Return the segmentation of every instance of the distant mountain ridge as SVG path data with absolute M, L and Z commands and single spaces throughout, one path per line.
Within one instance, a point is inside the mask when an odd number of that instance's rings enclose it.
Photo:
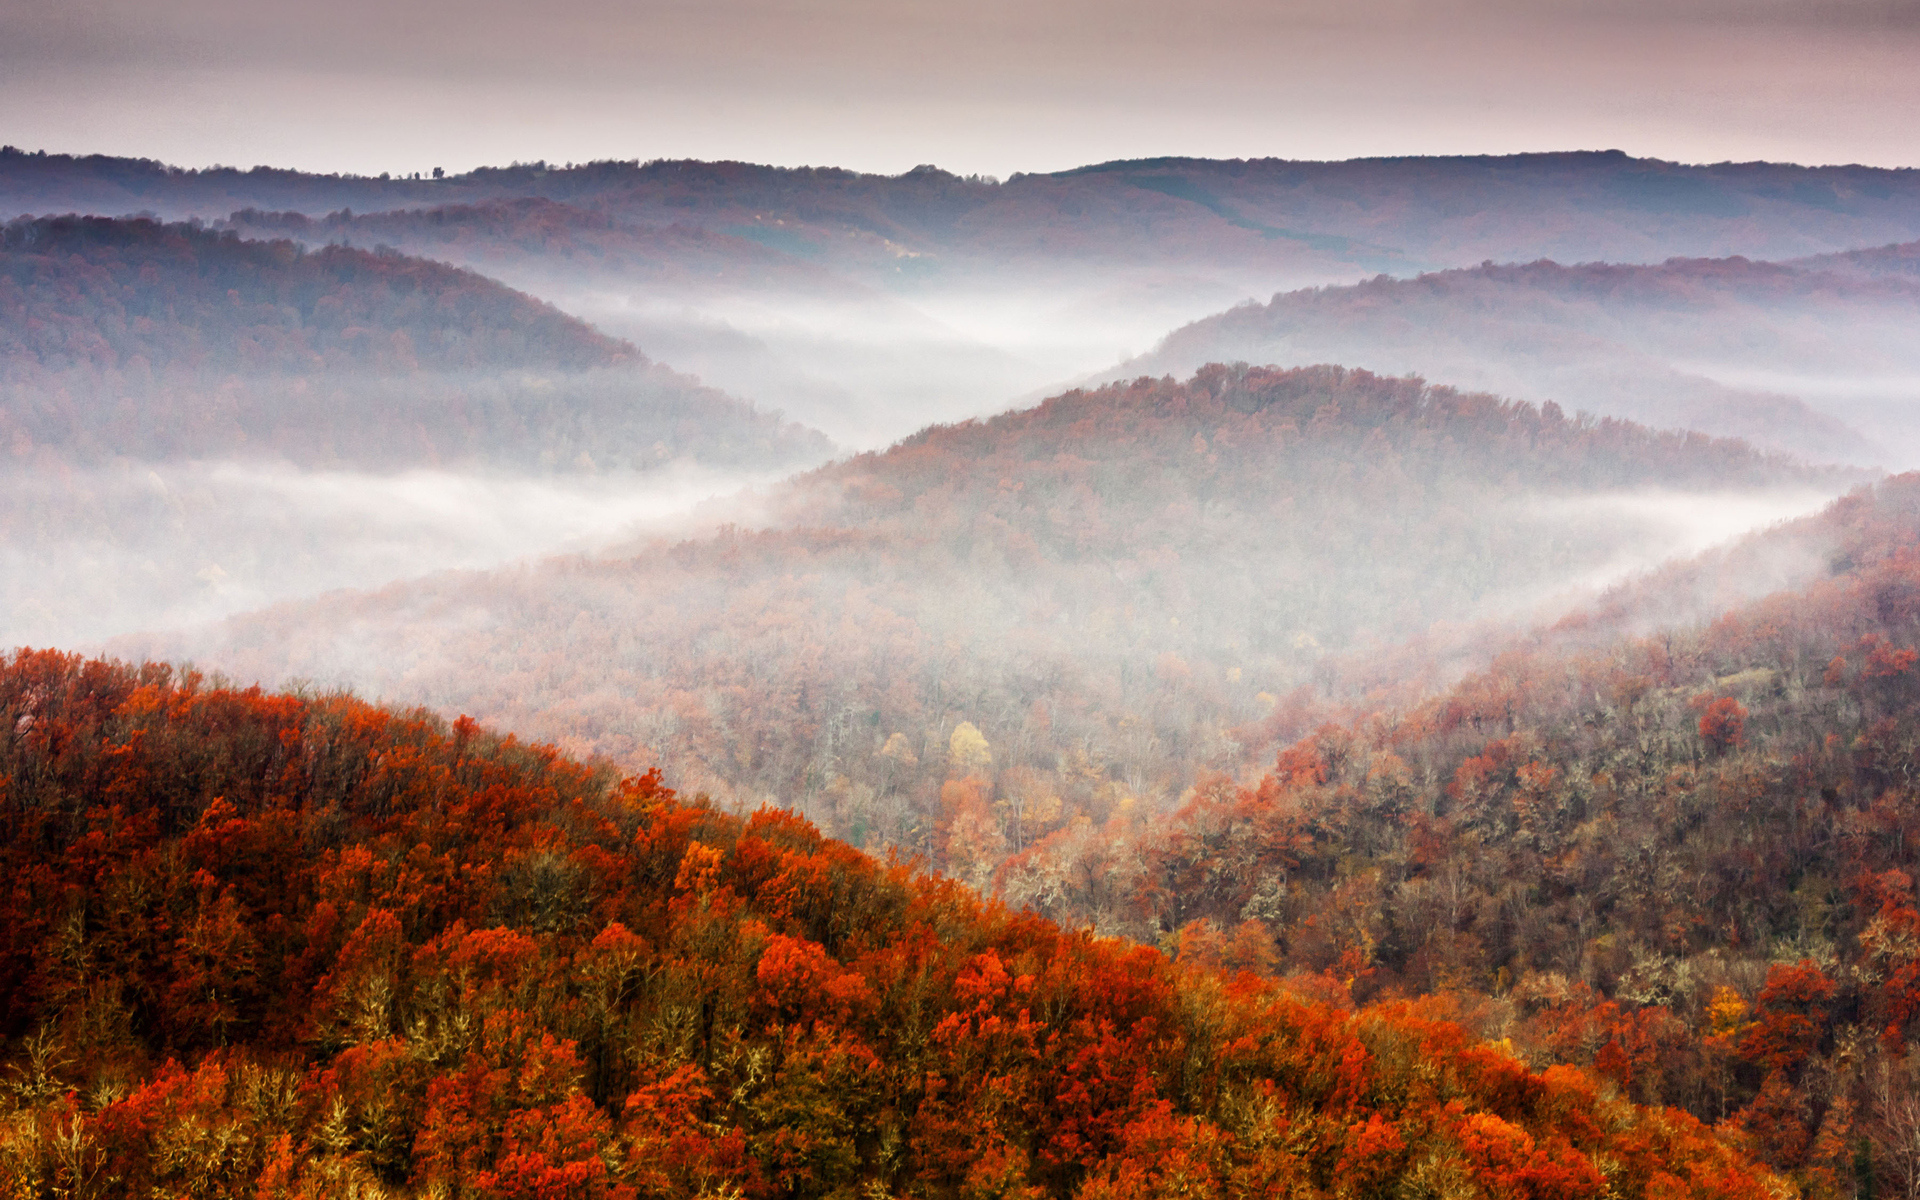
M 435 180 L 323 176 L 270 168 L 183 170 L 144 160 L 30 154 L 0 149 L 0 211 L 153 212 L 214 219 L 245 208 L 320 213 L 479 204 L 504 198 L 537 197 L 604 211 L 756 226 L 754 216 L 789 220 L 787 232 L 755 231 L 776 248 L 835 257 L 848 228 L 912 249 L 964 256 L 1080 257 L 1112 251 L 1115 237 L 1134 250 L 1160 248 L 1155 257 L 1274 250 L 1355 269 L 1418 269 L 1496 258 L 1655 260 L 1676 254 L 1787 257 L 1912 239 L 1920 233 L 1920 172 L 1762 163 L 1690 166 L 1608 152 L 1307 162 L 1170 158 L 1103 163 L 1045 175 L 1018 175 L 1002 183 L 924 168 L 893 177 L 841 170 L 680 161 L 519 164 Z
M 921 426 L 993 413 L 1015 398 L 1037 400 L 1159 341 L 1167 332 L 1252 296 L 1500 261 L 1659 262 L 1674 256 L 1784 260 L 1920 239 L 1920 173 L 1759 163 L 1688 166 L 1610 152 L 1316 162 L 1149 159 L 994 181 L 925 167 L 891 177 L 834 169 L 684 161 L 520 164 L 438 179 L 361 179 L 264 169 L 189 171 L 132 161 L 0 153 L 0 212 L 137 211 L 223 222 L 248 235 L 393 247 L 474 268 L 548 299 L 720 387 L 790 413 L 850 446 L 879 447 Z M 1788 444 L 1831 454 L 1847 434 L 1780 417 Z M 1391 367 L 1523 395 L 1506 381 L 1471 379 L 1444 362 Z M 1738 404 L 1778 404 L 1792 387 L 1740 386 Z M 1323 353 L 1293 362 L 1351 360 Z

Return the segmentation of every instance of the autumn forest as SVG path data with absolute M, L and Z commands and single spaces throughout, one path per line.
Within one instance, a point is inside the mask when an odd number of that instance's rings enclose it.
M 1337 1200 L 1920 1200 L 1920 185 L 1910 171 L 1749 163 L 1693 166 L 1610 153 L 1312 161 L 1143 159 L 1002 179 L 674 161 L 523 164 L 412 178 L 210 168 L 0 149 L 0 318 L 0 1193 L 8 1197 L 1106 1200 L 1285 1197 Z

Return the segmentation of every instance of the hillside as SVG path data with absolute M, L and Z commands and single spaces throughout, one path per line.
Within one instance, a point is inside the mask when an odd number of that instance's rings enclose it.
M 1667 434 L 1334 367 L 1284 372 L 1210 367 L 1185 383 L 1149 379 L 1065 396 L 989 422 L 931 429 L 882 454 L 862 455 L 762 495 L 748 525 L 691 540 L 489 574 L 457 575 L 267 611 L 196 633 L 119 642 L 126 654 L 196 660 L 249 678 L 347 680 L 373 694 L 467 713 L 636 768 L 659 764 L 675 785 L 741 801 L 788 803 L 855 843 L 922 849 L 957 877 L 985 885 L 1003 857 L 1052 832 L 1128 812 L 1162 812 L 1202 773 L 1241 765 L 1240 733 L 1299 689 L 1325 686 L 1327 656 L 1392 645 L 1452 622 L 1561 612 L 1582 593 L 1689 544 L 1688 507 L 1710 510 L 1731 495 L 1790 512 L 1840 488 L 1840 477 L 1696 435 Z
M 195 623 L 301 596 L 604 544 L 673 509 L 822 462 L 833 450 L 825 436 L 699 383 L 545 303 L 464 269 L 392 252 L 252 240 L 187 224 L 72 217 L 15 221 L 0 231 L 0 645 L 87 644 L 125 632 Z
M 189 226 L 87 218 L 49 218 L 8 224 L 0 235 L 0 436 L 20 459 L 42 449 L 65 461 L 273 456 L 309 466 L 487 465 L 570 468 L 585 453 L 602 466 L 643 466 L 682 456 L 727 465 L 780 466 L 816 461 L 827 451 L 822 439 L 648 362 L 632 347 L 492 280 L 436 262 L 338 247 L 306 252 L 288 241 L 260 242 Z
M 1574 1057 L 1643 1102 L 1673 1104 L 1751 1132 L 1755 1151 L 1814 1195 L 1855 1195 L 1867 1177 L 1897 1195 L 1920 1184 L 1911 1099 L 1920 1026 L 1920 923 L 1912 881 L 1920 874 L 1912 728 L 1920 712 L 1920 475 L 1858 491 L 1801 525 L 1754 539 L 1731 566 L 1751 564 L 1766 540 L 1821 544 L 1824 567 L 1806 585 L 1641 637 L 1594 637 L 1638 612 L 1657 621 L 1686 572 L 1648 581 L 1508 652 L 1490 668 L 1408 709 L 1327 726 L 1284 750 L 1258 786 L 1203 784 L 1173 821 L 1058 833 L 1001 868 L 1001 895 L 1049 915 L 1154 936 L 1197 961 L 1263 962 L 1281 974 L 1339 970 L 1362 996 L 1441 991 L 1485 995 L 1482 1031 L 1509 1038 L 1537 1064 Z
M 1426 371 L 1474 386 L 1665 427 L 1694 428 L 1821 457 L 1897 465 L 1920 453 L 1920 433 L 1905 411 L 1906 385 L 1920 370 L 1911 332 L 1920 317 L 1920 281 L 1895 273 L 1866 278 L 1821 259 L 1803 266 L 1734 259 L 1668 261 L 1658 266 L 1560 265 L 1551 261 L 1481 267 L 1277 295 L 1266 305 L 1245 305 L 1177 330 L 1152 352 L 1110 373 L 1186 371 L 1203 362 L 1241 360 L 1289 365 L 1332 360 L 1385 372 Z
M 503 270 L 564 275 L 611 276 L 649 285 L 683 287 L 696 294 L 707 289 L 816 290 L 858 296 L 862 290 L 805 257 L 784 252 L 760 238 L 708 227 L 695 217 L 662 226 L 603 211 L 535 196 L 369 213 L 340 210 L 312 217 L 297 211 L 271 212 L 252 209 L 233 212 L 220 226 L 251 237 L 282 238 L 316 246 L 349 242 L 360 245 L 384 244 L 437 259 L 484 265 L 496 274 Z
M 530 197 L 372 213 L 337 211 L 316 218 L 297 212 L 238 211 L 219 225 L 249 237 L 293 239 L 306 246 L 383 246 L 460 264 L 557 302 L 734 394 L 750 396 L 854 445 L 882 443 L 930 421 L 972 415 L 1072 371 L 1026 360 L 1017 348 L 994 345 L 994 334 L 954 325 L 897 292 L 893 266 L 907 259 L 886 238 L 844 229 L 825 256 L 782 234 L 786 223 L 677 207 L 637 214 Z M 1052 286 L 1072 296 L 1074 284 L 1026 280 L 1023 289 L 1043 297 Z M 1189 315 L 1184 311 L 1149 320 L 1144 338 Z
M 898 176 L 687 161 L 522 164 L 438 179 L 350 179 L 268 169 L 185 171 L 145 162 L 0 153 L 0 212 L 136 212 L 234 222 L 240 231 L 308 243 L 388 244 L 504 278 L 724 389 L 779 409 L 854 448 L 880 448 L 924 425 L 996 413 L 1017 396 L 1037 400 L 1149 348 L 1171 329 L 1275 292 L 1501 261 L 1658 262 L 1674 256 L 1792 259 L 1920 238 L 1920 183 L 1912 172 L 1757 163 L 1686 166 L 1609 152 L 1335 162 L 1140 160 L 992 181 L 924 167 Z M 1512 380 L 1471 378 L 1443 360 L 1390 365 L 1328 353 L 1284 362 L 1338 361 L 1541 399 Z M 1610 386 L 1677 386 L 1638 356 L 1609 363 Z M 1782 382 L 1734 382 L 1699 403 L 1748 407 L 1757 393 L 1803 394 Z M 1778 441 L 1834 454 L 1838 430 L 1782 426 Z M 1205 361 L 1276 361 L 1262 355 L 1214 354 L 1170 369 L 1184 375 Z M 1560 396 L 1577 407 L 1602 407 L 1598 399 Z
M 0 327 L 0 359 L 10 378 L 84 364 L 123 371 L 139 359 L 154 371 L 183 366 L 231 372 L 304 375 L 332 369 L 385 373 L 398 370 L 575 369 L 608 366 L 637 357 L 633 348 L 598 334 L 584 323 L 483 277 L 435 262 L 330 246 L 308 253 L 288 241 L 259 242 L 185 225 L 162 225 L 152 221 L 70 217 L 15 221 L 0 230 L 6 324 Z
M 1815 256 L 1793 261 L 1790 265 L 1809 270 L 1828 270 L 1854 273 L 1869 277 L 1897 276 L 1906 277 L 1920 275 L 1920 240 Z
M 1401 1002 L 1360 1009 L 1305 999 L 1246 974 L 1234 979 L 986 904 L 952 884 L 869 859 L 776 809 L 741 820 L 677 798 L 652 776 L 621 780 L 475 727 L 337 698 L 229 690 L 165 670 L 22 652 L 0 663 L 0 959 L 8 1085 L 0 1097 L 0 1180 L 9 1194 L 564 1197 L 1014 1195 L 1034 1198 L 1209 1194 L 1485 1194 L 1539 1200 L 1764 1198 L 1780 1184 L 1684 1113 L 1635 1108 L 1574 1067 L 1536 1073 L 1446 1021 L 1446 1004 Z

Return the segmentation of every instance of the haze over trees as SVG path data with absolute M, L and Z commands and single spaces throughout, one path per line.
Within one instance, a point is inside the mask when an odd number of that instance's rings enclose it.
M 213 615 L 348 584 L 371 585 L 430 566 L 477 565 L 600 539 L 713 491 L 820 461 L 832 448 L 823 436 L 704 386 L 543 303 L 469 271 L 394 253 L 254 241 L 189 225 L 79 217 L 19 220 L 0 229 L 0 580 L 0 633 L 12 641 L 74 640 Z
M 1005 857 L 1056 831 L 1168 809 L 1203 772 L 1242 768 L 1248 732 L 1284 710 L 1301 720 L 1332 687 L 1328 656 L 1383 650 L 1413 636 L 1492 617 L 1522 622 L 1577 601 L 1580 587 L 1650 565 L 1690 528 L 1621 501 L 1657 495 L 1668 509 L 1743 501 L 1812 508 L 1847 477 L 1723 442 L 1327 367 L 1289 371 L 1211 366 L 1186 382 L 1146 379 L 1063 396 L 993 421 L 932 429 L 893 448 L 807 474 L 759 499 L 756 526 L 493 574 L 454 575 L 257 614 L 194 634 L 122 641 L 121 653 L 194 660 L 246 678 L 350 681 L 376 695 L 466 713 L 638 769 L 659 766 L 681 787 L 744 803 L 790 805 L 854 844 L 925 851 L 955 876 L 984 888 Z
M 1171 333 L 1155 350 L 1113 373 L 1188 371 L 1204 362 L 1239 359 L 1288 365 L 1331 360 L 1390 373 L 1418 369 L 1458 383 L 1660 425 L 1701 429 L 1815 457 L 1897 466 L 1920 458 L 1920 440 L 1908 411 L 1913 381 L 1920 378 L 1920 346 L 1910 334 L 1920 316 L 1920 276 L 1873 265 L 1903 263 L 1913 247 L 1897 246 L 1866 254 L 1783 263 L 1728 259 L 1671 259 L 1659 265 L 1493 265 L 1276 295 L 1269 304 L 1240 306 Z
M 1687 166 L 1608 153 L 1363 160 L 1340 163 L 1150 159 L 995 181 L 922 168 L 896 177 L 705 162 L 519 164 L 440 179 L 355 179 L 267 169 L 186 171 L 142 161 L 0 153 L 0 212 L 152 212 L 168 218 L 196 217 L 308 243 L 384 244 L 473 267 L 549 299 L 715 385 L 783 410 L 856 448 L 880 447 L 928 423 L 992 414 L 1020 395 L 1036 400 L 1152 345 L 1170 328 L 1277 291 L 1500 261 L 1657 262 L 1673 256 L 1785 259 L 1920 238 L 1920 189 L 1910 172 L 1755 163 Z M 1514 392 L 1505 382 L 1457 380 Z M 1436 366 L 1409 368 L 1445 380 Z
M 470 272 L 419 259 L 331 246 L 309 253 L 288 241 L 260 242 L 190 226 L 87 218 L 50 218 L 10 223 L 0 233 L 0 434 L 18 460 L 44 447 L 63 460 L 271 457 L 313 466 L 508 465 L 524 468 L 573 468 L 582 456 L 605 466 L 646 466 L 677 457 L 725 465 L 792 466 L 824 455 L 823 439 L 650 364 L 638 351 L 541 302 Z
M 1865 1162 L 1900 1195 L 1916 1187 L 1913 1042 L 1920 1029 L 1912 771 L 1920 632 L 1920 478 L 1909 474 L 1847 497 L 1802 527 L 1756 538 L 1819 539 L 1827 565 L 1807 586 L 1734 607 L 1710 622 L 1579 647 L 1590 625 L 1661 607 L 1665 586 L 1635 588 L 1406 711 L 1329 724 L 1284 750 L 1256 785 L 1218 778 L 1194 790 L 1173 820 L 1109 828 L 1104 839 L 1057 833 L 1001 867 L 1004 898 L 1064 920 L 1126 930 L 1198 962 L 1337 973 L 1360 996 L 1438 993 L 1480 997 L 1477 1021 L 1537 1063 L 1573 1061 L 1594 1068 L 1641 1102 L 1675 1105 L 1744 1134 L 1755 1153 L 1814 1195 L 1857 1195 Z

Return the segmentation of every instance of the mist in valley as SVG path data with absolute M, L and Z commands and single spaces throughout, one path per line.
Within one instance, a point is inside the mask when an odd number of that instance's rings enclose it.
M 0 147 L 0 1197 L 1132 1200 L 1286 1195 L 1290 1200 L 1920 1200 L 1920 168 L 1746 161 L 1764 153 L 1899 164 L 1920 150 L 1920 0 L 1554 0 L 905 5 L 875 1 L 274 6 L 235 0 L 28 0 L 0 19 L 7 138 L 85 130 L 74 147 Z M 324 164 L 194 165 L 320 150 Z
M 1172 329 L 1271 288 L 1274 282 L 1207 276 L 1130 275 L 1120 271 L 1044 280 L 971 281 L 963 288 L 922 287 L 848 302 L 802 294 L 702 297 L 569 291 L 570 308 L 725 391 L 752 397 L 852 449 L 879 449 L 930 424 L 984 417 L 1052 395 L 1149 345 Z
M 1403 704 L 1476 668 L 1501 644 L 1712 547 L 1814 511 L 1869 475 L 1818 463 L 1887 464 L 1901 453 L 1899 404 L 1878 425 L 1850 421 L 1841 376 L 1920 374 L 1901 338 L 1917 299 L 1897 252 L 1793 267 L 1726 258 L 1637 267 L 1490 266 L 1414 275 L 1421 263 L 1477 244 L 1470 229 L 1389 225 L 1305 192 L 1339 234 L 1303 231 L 1278 198 L 1297 178 L 1178 164 L 1000 185 L 920 170 L 896 180 L 694 165 L 605 168 L 624 188 L 553 199 L 536 193 L 567 171 L 488 178 L 535 194 L 375 213 L 238 210 L 214 229 L 113 230 L 123 273 L 172 237 L 202 263 L 167 285 L 200 304 L 178 335 L 214 355 L 147 380 L 158 336 L 125 343 L 118 315 L 84 317 L 119 357 L 89 366 L 77 335 L 28 343 L 10 418 L 31 443 L 8 486 L 6 637 L 182 659 L 265 681 L 307 678 L 481 718 L 741 803 L 796 803 L 834 831 L 906 846 L 940 824 L 935 747 L 965 723 L 1062 788 L 1077 770 L 1086 812 L 1171 804 L 1206 770 L 1251 771 L 1276 742 L 1364 698 Z M 252 261 L 334 291 L 326 303 L 275 292 L 231 310 L 204 264 Z M 1738 237 L 1806 249 L 1809 229 L 1708 219 L 1664 232 L 1676 248 Z M 1815 556 L 1713 590 L 1718 601 L 1803 582 Z M 1642 430 L 1585 414 L 1747 437 L 1757 447 Z M 894 733 L 917 746 L 918 775 L 884 765 Z M 130 421 L 145 395 L 188 421 Z M 1661 225 L 1625 206 L 1614 235 Z M 1168 377 L 1085 394 L 1078 381 Z
M 1729 259 L 1674 259 L 1652 266 L 1538 263 L 1481 267 L 1277 294 L 1267 303 L 1242 305 L 1175 331 L 1151 351 L 1099 377 L 1188 370 L 1207 361 L 1239 360 L 1285 364 L 1337 361 L 1388 373 L 1414 372 L 1455 384 L 1664 427 L 1741 437 L 1779 454 L 1902 470 L 1920 463 L 1920 279 L 1909 271 L 1875 269 L 1908 262 L 1907 246 L 1893 246 L 1841 259 L 1778 264 Z
M 590 552 L 626 540 L 690 527 L 700 506 L 778 478 L 776 472 L 739 472 L 681 462 L 642 474 L 533 476 L 420 469 L 391 473 L 304 469 L 281 462 L 125 463 L 49 474 L 15 468 L 0 474 L 0 643 L 82 649 L 140 631 L 178 630 L 270 605 L 341 589 L 367 589 L 444 570 L 490 568 L 559 553 Z
M 780 804 L 861 845 L 925 851 L 947 835 L 956 773 L 991 795 L 1029 797 L 1037 807 L 947 866 L 981 886 L 1019 845 L 1082 821 L 1169 812 L 1211 772 L 1245 779 L 1292 739 L 1345 714 L 1407 706 L 1481 668 L 1504 646 L 1710 547 L 1817 511 L 1867 474 L 1813 468 L 1729 442 L 1666 435 L 1335 368 L 1280 372 L 1212 367 L 1190 381 L 1146 381 L 1064 396 L 992 421 L 943 427 L 756 492 L 749 506 L 709 510 L 706 532 L 675 531 L 507 570 L 447 574 L 113 643 L 116 653 L 189 660 L 239 677 L 352 685 L 371 698 L 464 714 L 636 770 L 659 766 L 673 785 L 743 807 Z M 1819 575 L 1826 556 L 1797 547 L 1663 604 L 1667 617 L 1686 621 Z

